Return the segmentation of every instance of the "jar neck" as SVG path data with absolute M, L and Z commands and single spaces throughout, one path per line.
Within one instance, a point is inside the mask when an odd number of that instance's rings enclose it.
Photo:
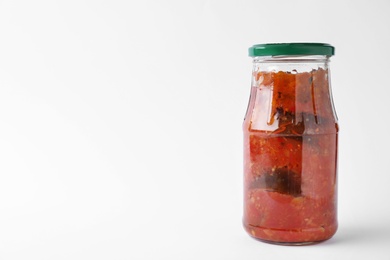
M 323 69 L 328 70 L 330 61 L 328 56 L 320 55 L 306 55 L 302 56 L 259 56 L 253 58 L 253 71 L 260 71 L 275 72 L 280 71 L 296 73 L 307 72 L 311 72 L 312 70 Z

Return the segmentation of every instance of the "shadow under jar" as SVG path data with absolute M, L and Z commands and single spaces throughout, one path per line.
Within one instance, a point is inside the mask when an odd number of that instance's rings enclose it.
M 252 237 L 267 242 L 290 245 L 310 244 L 328 239 L 334 235 L 337 229 L 337 169 L 338 127 L 337 118 L 333 104 L 330 84 L 329 57 L 334 54 L 334 47 L 327 44 L 313 43 L 288 43 L 284 44 L 265 44 L 255 45 L 248 50 L 253 60 L 252 84 L 249 102 L 243 125 L 244 137 L 244 207 L 243 224 L 246 230 Z

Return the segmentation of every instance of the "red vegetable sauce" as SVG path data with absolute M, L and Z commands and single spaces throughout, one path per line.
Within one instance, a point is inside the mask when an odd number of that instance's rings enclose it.
M 248 233 L 254 237 L 263 240 L 284 243 L 301 243 L 325 240 L 329 238 L 337 231 L 337 184 L 336 180 L 337 164 L 337 138 L 338 126 L 332 103 L 327 70 L 319 68 L 310 72 L 298 73 L 280 72 L 256 72 L 254 76 L 257 82 L 251 91 L 251 97 L 243 127 L 244 133 L 244 212 L 243 223 Z

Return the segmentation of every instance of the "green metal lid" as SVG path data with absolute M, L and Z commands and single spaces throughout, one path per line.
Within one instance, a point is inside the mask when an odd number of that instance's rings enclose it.
M 253 57 L 260 56 L 272 56 L 305 55 L 323 55 L 330 56 L 334 55 L 335 51 L 334 47 L 328 44 L 324 43 L 271 43 L 269 44 L 256 44 L 249 48 L 249 56 Z

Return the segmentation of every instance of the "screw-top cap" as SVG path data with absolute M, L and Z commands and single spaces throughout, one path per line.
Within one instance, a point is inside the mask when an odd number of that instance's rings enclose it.
M 273 56 L 306 55 L 321 55 L 330 56 L 334 55 L 335 51 L 334 47 L 328 44 L 324 43 L 271 43 L 269 44 L 256 44 L 249 48 L 249 56 L 253 57 L 260 56 Z

